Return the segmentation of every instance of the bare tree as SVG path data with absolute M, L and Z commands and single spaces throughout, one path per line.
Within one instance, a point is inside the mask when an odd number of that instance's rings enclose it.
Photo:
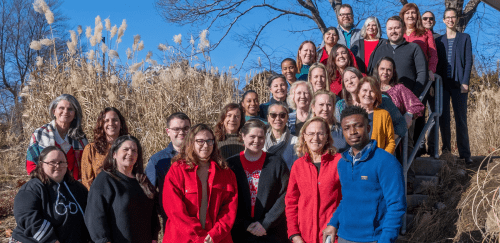
M 65 24 L 66 18 L 57 10 L 61 3 L 59 0 L 48 1 L 47 4 L 52 10 L 55 17 L 54 22 L 50 27 L 43 15 L 38 13 L 33 10 L 33 1 L 29 0 L 0 0 L 1 9 L 0 16 L 0 92 L 2 97 L 2 101 L 7 103 L 2 104 L 2 109 L 1 113 L 3 122 L 7 120 L 16 123 L 20 122 L 21 105 L 19 95 L 36 60 L 37 56 L 49 58 L 54 49 L 53 47 L 45 47 L 37 51 L 30 48 L 30 43 L 34 40 L 39 40 L 45 38 L 52 39 L 54 36 L 57 49 L 62 47 L 64 42 L 60 37 L 64 36 Z
M 342 0 L 293 0 L 289 1 L 277 0 L 215 0 L 211 1 L 189 0 L 155 0 L 155 4 L 160 14 L 166 21 L 180 25 L 191 25 L 221 32 L 222 36 L 208 49 L 213 50 L 218 48 L 224 39 L 232 32 L 236 32 L 238 24 L 246 18 L 250 18 L 258 12 L 266 12 L 266 18 L 252 19 L 258 25 L 250 31 L 249 36 L 237 40 L 248 50 L 242 65 L 252 51 L 259 51 L 269 60 L 269 55 L 261 48 L 263 43 L 258 41 L 262 36 L 265 29 L 279 19 L 288 18 L 290 22 L 297 21 L 310 23 L 310 28 L 306 29 L 296 30 L 290 27 L 289 31 L 296 33 L 319 30 L 323 34 L 328 26 L 324 19 L 336 19 L 335 14 L 339 9 L 343 2 Z M 398 11 L 408 0 L 379 0 L 375 1 L 363 0 L 358 0 L 351 3 L 355 11 L 355 24 L 359 24 L 361 20 L 370 15 L 377 15 L 376 13 L 388 12 L 389 9 Z M 459 21 L 459 30 L 463 31 L 476 12 L 480 0 L 471 0 L 464 6 L 464 0 L 444 0 L 445 7 L 456 7 L 463 18 Z

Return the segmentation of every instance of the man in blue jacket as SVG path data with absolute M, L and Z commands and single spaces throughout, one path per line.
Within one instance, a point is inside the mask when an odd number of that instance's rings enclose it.
M 460 157 L 468 164 L 472 163 L 470 149 L 467 122 L 467 104 L 469 87 L 469 83 L 472 66 L 472 50 L 471 39 L 468 34 L 459 32 L 455 29 L 458 22 L 458 15 L 456 10 L 452 8 L 447 8 L 442 19 L 446 26 L 446 33 L 436 39 L 436 45 L 438 53 L 438 60 L 437 72 L 443 79 L 443 111 L 440 121 L 440 127 L 443 144 L 442 151 L 451 151 L 450 102 L 450 97 L 453 106 L 455 122 L 456 122 L 457 145 Z
M 341 124 L 346 142 L 352 147 L 344 153 L 338 163 L 338 171 L 342 192 L 342 199 L 327 227 L 323 231 L 323 239 L 326 240 L 327 236 L 331 236 L 331 243 L 333 243 L 336 235 L 338 235 L 338 243 L 367 242 L 387 243 L 396 241 L 399 234 L 399 230 L 402 225 L 402 218 L 406 209 L 406 203 L 403 172 L 400 164 L 394 156 L 382 149 L 378 148 L 375 140 L 370 140 L 370 128 L 367 111 L 357 106 L 349 106 L 341 113 Z

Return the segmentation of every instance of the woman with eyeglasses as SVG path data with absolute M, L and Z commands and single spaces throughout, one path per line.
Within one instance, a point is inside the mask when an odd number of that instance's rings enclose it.
M 228 159 L 228 164 L 235 174 L 238 182 L 238 207 L 236 220 L 233 228 L 231 232 L 234 242 L 267 242 L 271 243 L 280 242 L 288 242 L 286 229 L 285 206 L 284 200 L 288 182 L 289 172 L 287 166 L 279 154 L 268 153 L 262 150 L 265 145 L 266 135 L 265 137 L 266 125 L 262 122 L 255 119 L 247 121 L 241 130 L 241 136 L 245 146 L 245 151 Z M 278 105 L 272 105 L 269 115 L 276 114 L 274 107 L 281 107 Z
M 288 123 L 287 125 L 290 130 L 291 134 L 296 136 L 307 119 L 309 115 L 309 111 L 312 98 L 314 93 L 312 86 L 309 82 L 302 81 L 298 81 L 291 85 L 290 94 L 287 99 L 288 106 L 294 111 L 289 114 Z
M 251 119 L 258 119 L 264 122 L 266 122 L 266 120 L 260 117 L 259 114 L 259 97 L 256 91 L 252 90 L 248 90 L 243 93 L 242 98 L 240 104 L 241 107 L 245 116 L 245 122 Z
M 274 104 L 269 107 L 268 120 L 269 128 L 266 133 L 265 138 L 265 142 L 263 150 L 268 153 L 275 154 L 282 157 L 289 169 L 290 169 L 297 158 L 294 150 L 294 146 L 297 141 L 297 137 L 291 134 L 290 130 L 287 126 L 288 118 L 288 107 L 284 104 Z
M 226 159 L 234 155 L 239 153 L 244 150 L 243 144 L 238 138 L 241 127 L 244 125 L 244 114 L 241 106 L 235 103 L 230 103 L 223 107 L 219 115 L 219 119 L 214 127 L 215 140 L 216 139 L 218 143 L 218 150 L 220 150 L 221 156 Z
M 87 189 L 80 183 L 76 181 L 69 170 L 65 152 L 55 146 L 49 146 L 42 150 L 39 156 L 38 166 L 31 173 L 31 180 L 22 186 L 18 192 L 14 200 L 14 214 L 17 225 L 12 233 L 12 237 L 9 242 L 54 242 L 58 243 L 73 242 L 87 243 L 91 240 L 84 222 L 84 217 L 87 200 Z
M 128 128 L 125 119 L 117 109 L 113 107 L 107 107 L 99 114 L 94 131 L 94 142 L 87 145 L 83 151 L 82 160 L 82 184 L 89 189 L 93 181 L 100 171 L 100 169 L 113 142 L 120 136 L 127 135 L 128 133 Z
M 40 153 L 43 149 L 49 146 L 55 146 L 59 147 L 65 152 L 68 164 L 68 169 L 77 181 L 81 178 L 80 166 L 83 151 L 88 142 L 82 128 L 83 115 L 81 107 L 77 99 L 71 95 L 67 94 L 62 94 L 53 100 L 50 104 L 48 110 L 52 120 L 51 122 L 42 126 L 34 131 L 31 137 L 28 149 L 27 148 L 26 168 L 29 175 L 36 167 Z
M 143 164 L 143 151 L 138 139 L 130 135 L 125 135 L 117 138 L 112 145 L 104 162 L 101 171 L 93 182 L 89 191 L 88 203 L 86 208 L 85 221 L 91 237 L 94 242 L 152 243 L 157 243 L 160 224 L 157 212 L 156 204 L 154 200 L 156 191 L 144 173 Z
M 176 242 L 181 243 L 196 242 L 213 243 L 211 242 L 232 243 L 231 230 L 235 221 L 238 204 L 238 190 L 236 178 L 217 148 L 217 144 L 214 134 L 208 125 L 198 124 L 191 128 L 180 151 L 173 159 L 173 163 L 165 179 L 162 198 L 165 212 L 168 218 L 163 239 L 164 243 Z
M 335 149 L 330 131 L 330 126 L 326 120 L 321 117 L 313 117 L 307 121 L 301 130 L 297 146 L 297 155 L 301 157 L 296 161 L 291 169 L 287 192 L 285 199 L 286 209 L 285 207 L 289 239 L 295 243 L 320 243 L 322 240 L 322 231 L 326 226 L 331 216 L 339 205 L 341 198 L 341 187 L 337 170 L 337 164 L 341 156 Z

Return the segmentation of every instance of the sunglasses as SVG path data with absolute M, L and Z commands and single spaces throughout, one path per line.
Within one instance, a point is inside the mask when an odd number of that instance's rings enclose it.
M 269 113 L 269 115 L 272 119 L 276 119 L 277 115 L 278 116 L 280 117 L 278 118 L 285 119 L 287 115 L 287 113 L 278 113 L 280 114 L 274 113 Z
M 425 21 L 429 20 L 430 21 L 434 21 L 434 17 L 423 17 L 421 18 Z

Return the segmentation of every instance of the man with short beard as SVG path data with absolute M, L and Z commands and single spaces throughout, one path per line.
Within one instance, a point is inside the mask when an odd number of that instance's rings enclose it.
M 145 173 L 153 186 L 158 189 L 159 195 L 158 208 L 163 221 L 163 232 L 165 229 L 165 225 L 167 217 L 163 209 L 162 198 L 164 180 L 172 162 L 171 160 L 180 150 L 190 128 L 191 122 L 189 117 L 185 113 L 177 112 L 172 114 L 167 118 L 166 123 L 167 127 L 166 132 L 171 141 L 167 147 L 153 155 L 149 160 L 145 170 Z
M 337 14 L 337 18 L 339 25 L 337 29 L 339 33 L 339 39 L 337 44 L 342 44 L 346 46 L 350 49 L 352 44 L 358 40 L 362 39 L 361 34 L 361 30 L 354 28 L 354 18 L 352 7 L 348 4 L 342 4 Z
M 395 60 L 396 65 L 395 69 L 400 83 L 402 83 L 418 97 L 419 97 L 425 86 L 428 78 L 427 63 L 424 53 L 418 44 L 409 42 L 404 39 L 405 26 L 402 19 L 398 16 L 393 16 L 388 19 L 386 25 L 386 30 L 389 41 L 379 46 L 372 54 L 369 62 L 368 73 L 372 73 L 378 61 L 385 56 L 390 57 Z
M 402 218 L 406 209 L 406 202 L 403 171 L 401 165 L 395 157 L 384 150 L 377 147 L 376 140 L 370 140 L 370 129 L 368 114 L 364 109 L 358 106 L 349 106 L 341 113 L 341 124 L 346 142 L 352 147 L 343 153 L 337 167 L 342 191 L 342 199 L 327 226 L 323 231 L 323 242 L 330 236 L 330 243 L 335 242 L 335 235 L 338 235 L 338 243 L 348 243 L 364 242 L 368 243 L 381 242 L 394 242 L 398 239 L 399 230 L 402 225 Z

